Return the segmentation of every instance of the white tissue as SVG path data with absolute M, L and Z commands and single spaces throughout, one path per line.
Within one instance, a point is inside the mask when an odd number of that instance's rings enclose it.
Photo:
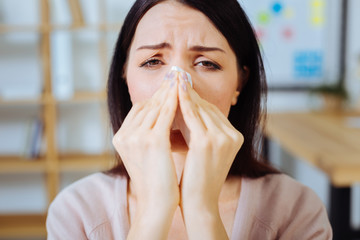
M 193 86 L 192 79 L 190 74 L 179 67 L 177 66 L 172 66 L 171 69 L 171 71 L 175 71 L 179 73 L 182 73 L 183 72 L 187 75 L 188 81 L 190 84 L 192 88 Z

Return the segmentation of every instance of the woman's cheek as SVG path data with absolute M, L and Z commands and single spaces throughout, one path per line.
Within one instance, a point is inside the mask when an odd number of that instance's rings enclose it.
M 132 81 L 128 79 L 128 87 L 131 100 L 133 104 L 139 102 L 147 100 L 151 98 L 154 94 L 160 87 L 161 83 L 160 81 L 146 80 L 148 79 L 141 78 L 144 80 L 138 81 L 134 80 Z

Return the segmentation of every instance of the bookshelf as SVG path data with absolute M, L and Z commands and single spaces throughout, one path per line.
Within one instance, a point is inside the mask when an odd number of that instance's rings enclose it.
M 5 108 L 16 112 L 25 109 L 33 108 L 37 111 L 36 115 L 42 124 L 41 136 L 43 148 L 36 156 L 26 157 L 22 155 L 0 154 L 0 176 L 9 176 L 17 174 L 35 174 L 43 176 L 46 195 L 46 209 L 61 189 L 61 175 L 76 172 L 94 172 L 109 169 L 114 163 L 114 155 L 111 149 L 110 139 L 104 144 L 103 151 L 92 152 L 72 151 L 64 151 L 59 142 L 58 130 L 61 120 L 71 117 L 71 112 L 85 108 L 92 104 L 97 106 L 100 111 L 101 128 L 107 137 L 111 136 L 106 111 L 106 94 L 105 89 L 108 64 L 111 53 L 108 37 L 112 34 L 117 33 L 121 26 L 121 22 L 108 21 L 106 17 L 106 1 L 96 0 L 90 2 L 97 2 L 101 21 L 97 23 L 86 21 L 82 7 L 85 1 L 75 0 L 62 1 L 67 3 L 69 14 L 72 20 L 70 24 L 53 23 L 52 18 L 54 0 L 32 0 L 38 4 L 39 18 L 39 24 L 12 24 L 0 23 L 0 36 L 5 36 L 13 34 L 34 34 L 38 37 L 39 59 L 37 60 L 41 70 L 41 92 L 38 96 L 23 98 L 3 98 L 0 92 L 0 109 Z M 82 31 L 91 32 L 98 36 L 96 40 L 97 48 L 97 58 L 99 62 L 99 73 L 100 83 L 95 83 L 97 89 L 78 89 L 73 85 L 73 93 L 66 97 L 60 97 L 56 96 L 54 81 L 54 53 L 52 46 L 54 35 L 58 32 L 82 35 Z M 11 238 L 24 239 L 28 238 L 45 239 L 46 235 L 45 220 L 46 222 L 46 212 L 31 214 L 21 212 L 0 214 L 0 239 L 7 239 Z M 73 80 L 86 77 L 73 74 Z M 76 109 L 71 111 L 66 115 L 67 109 Z M 72 40 L 77 37 L 71 36 Z M 74 61 L 79 60 L 78 56 Z

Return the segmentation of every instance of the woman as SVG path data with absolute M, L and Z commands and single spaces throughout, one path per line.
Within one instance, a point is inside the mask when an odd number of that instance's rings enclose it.
M 116 167 L 107 173 L 94 174 L 70 186 L 55 199 L 49 210 L 47 225 L 49 239 L 263 239 L 331 239 L 331 230 L 324 207 L 313 192 L 258 160 L 256 141 L 259 135 L 261 100 L 266 88 L 263 66 L 256 39 L 247 17 L 236 0 L 166 0 L 138 0 L 131 9 L 125 21 L 117 42 L 108 81 L 108 105 L 114 133 L 113 144 L 121 160 Z

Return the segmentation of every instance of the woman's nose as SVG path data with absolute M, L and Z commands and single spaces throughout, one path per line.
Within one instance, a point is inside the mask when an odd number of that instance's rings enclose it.
M 193 87 L 193 83 L 191 75 L 186 71 L 180 67 L 175 65 L 171 67 L 170 71 L 166 74 L 165 79 L 168 78 L 172 78 L 174 74 L 176 74 L 181 77 L 191 85 L 191 87 Z

